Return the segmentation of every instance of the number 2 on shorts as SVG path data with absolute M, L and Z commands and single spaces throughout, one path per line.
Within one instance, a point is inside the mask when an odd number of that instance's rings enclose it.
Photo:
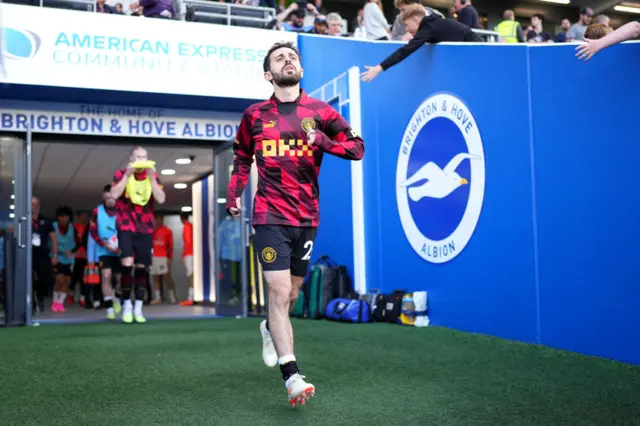
M 308 241 L 304 244 L 304 248 L 308 250 L 306 254 L 302 257 L 302 260 L 310 260 L 312 251 L 313 249 L 313 241 Z

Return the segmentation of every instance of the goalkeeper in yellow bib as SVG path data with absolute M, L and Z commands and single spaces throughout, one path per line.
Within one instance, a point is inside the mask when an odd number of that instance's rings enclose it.
M 116 201 L 116 221 L 118 233 L 118 245 L 121 251 L 122 276 L 121 283 L 123 301 L 122 319 L 124 323 L 145 323 L 147 319 L 143 315 L 142 310 L 147 278 L 147 269 L 151 263 L 153 240 L 155 204 L 163 204 L 165 200 L 165 194 L 155 169 L 155 162 L 148 160 L 146 150 L 140 146 L 136 146 L 132 150 L 127 168 L 116 172 L 113 180 L 111 192 Z M 132 306 L 131 293 L 135 288 L 135 306 Z

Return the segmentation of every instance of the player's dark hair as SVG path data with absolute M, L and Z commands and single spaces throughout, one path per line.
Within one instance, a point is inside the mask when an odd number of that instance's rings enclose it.
M 180 214 L 181 219 L 186 221 L 187 220 L 188 220 L 190 215 L 188 214 L 190 213 L 184 212 Z
M 281 48 L 288 48 L 292 50 L 297 54 L 300 59 L 301 57 L 300 52 L 293 42 L 288 41 L 286 42 L 278 42 L 273 45 L 268 51 L 264 59 L 263 64 L 263 68 L 264 72 L 270 71 L 270 57 L 273 52 Z
M 56 209 L 56 217 L 67 216 L 70 218 L 74 215 L 73 214 L 72 210 L 69 206 L 65 205 L 66 206 L 61 206 Z
M 103 187 L 103 193 L 105 193 L 110 192 L 112 188 L 111 185 L 108 184 Z

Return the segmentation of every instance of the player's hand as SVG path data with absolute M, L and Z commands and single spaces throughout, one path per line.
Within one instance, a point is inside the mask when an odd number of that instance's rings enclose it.
M 313 146 L 314 142 L 315 144 L 316 133 L 315 129 L 312 129 L 307 132 L 307 141 L 308 145 Z
M 403 41 L 408 41 L 412 39 L 413 37 L 414 36 L 407 32 L 403 35 L 402 40 Z
M 129 176 L 134 173 L 135 168 L 132 165 L 132 163 L 130 163 L 127 165 L 126 172 L 127 176 Z
M 107 248 L 110 253 L 117 253 L 119 252 L 119 248 L 115 247 L 111 245 L 107 245 Z
M 57 255 L 53 255 L 51 258 L 51 264 L 54 266 L 56 266 L 58 262 Z
M 382 66 L 378 65 L 374 67 L 368 66 L 364 67 L 368 70 L 361 74 L 361 80 L 365 82 L 369 82 L 376 78 L 381 71 L 382 71 Z
M 229 214 L 233 216 L 237 216 L 240 214 L 241 204 L 240 198 L 236 198 L 236 207 L 232 207 L 228 208 L 228 210 Z
M 577 52 L 575 56 L 580 60 L 584 60 L 586 62 L 602 49 L 602 47 L 599 40 L 594 40 L 584 38 L 584 43 L 575 48 Z

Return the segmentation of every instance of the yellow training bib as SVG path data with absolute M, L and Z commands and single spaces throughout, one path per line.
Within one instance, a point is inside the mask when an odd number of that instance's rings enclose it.
M 149 177 L 147 177 L 143 180 L 137 180 L 133 174 L 129 176 L 126 187 L 126 197 L 130 199 L 134 204 L 142 206 L 146 205 L 151 197 L 152 193 L 152 186 Z

